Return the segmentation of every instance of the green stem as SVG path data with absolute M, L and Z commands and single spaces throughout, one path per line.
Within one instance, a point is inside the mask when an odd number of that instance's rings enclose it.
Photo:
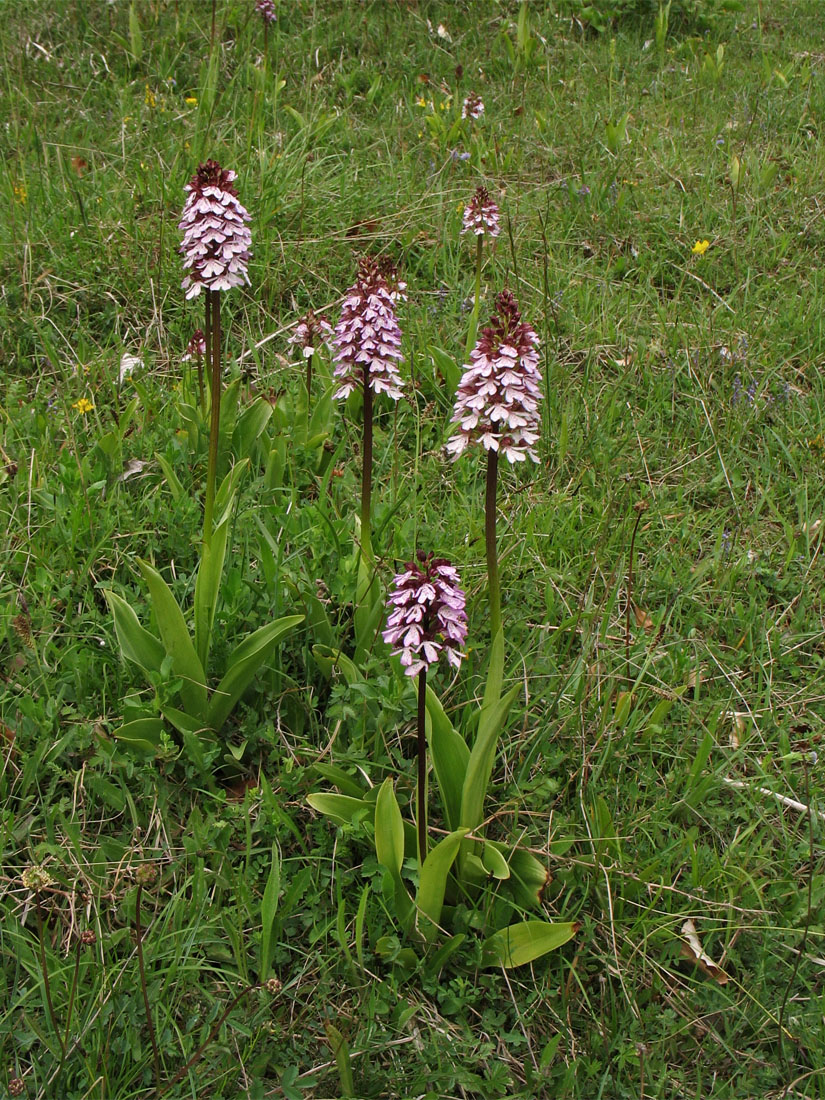
M 220 309 L 220 291 L 208 290 L 208 294 L 211 300 L 211 318 L 212 322 L 211 343 L 211 410 L 206 495 L 204 518 L 203 543 L 207 546 L 211 545 L 218 453 L 220 422 L 221 384 L 221 332 Z
M 491 638 L 495 639 L 501 627 L 501 600 L 496 541 L 496 507 L 498 452 L 490 448 L 487 452 L 485 511 L 485 535 L 490 613 Z
M 67 1012 L 66 1028 L 63 1043 L 64 1052 L 68 1050 L 68 1046 L 72 1016 L 78 981 L 80 961 L 80 957 L 83 946 L 82 940 L 78 937 L 76 947 L 76 953 L 74 971 Z
M 466 348 L 466 358 L 469 362 L 470 354 L 475 344 L 478 327 L 478 323 L 480 303 L 480 289 L 482 262 L 483 236 L 479 235 L 477 238 L 476 269 L 473 310 L 471 315 Z
M 50 984 L 45 951 L 45 945 L 42 910 L 39 890 L 35 890 L 35 900 L 41 968 L 43 978 L 46 1003 L 51 1022 L 61 1049 L 61 1062 L 65 1059 L 66 1051 L 58 1025 L 51 994 Z
M 205 367 L 207 384 L 211 387 L 211 350 L 212 344 L 211 340 L 212 324 L 211 301 L 209 290 L 205 296 L 205 325 L 204 329 L 206 350 L 204 366 Z M 203 401 L 203 407 L 205 412 L 205 401 Z
M 361 504 L 361 552 L 365 561 L 372 559 L 371 535 L 371 501 L 373 446 L 373 393 L 369 384 L 369 365 L 364 363 L 363 430 L 363 458 Z
M 427 854 L 427 822 L 426 799 L 426 776 L 427 772 L 426 737 L 426 666 L 418 673 L 417 735 L 418 739 L 417 754 L 418 783 L 417 800 L 417 814 L 419 861 L 422 866 Z
M 147 1023 L 153 1054 L 154 1077 L 158 1094 L 161 1090 L 161 1081 L 160 1058 L 148 995 L 143 952 L 143 939 L 141 923 L 141 904 L 143 888 L 143 884 L 138 884 L 136 898 L 135 927 L 136 944 L 142 995 Z

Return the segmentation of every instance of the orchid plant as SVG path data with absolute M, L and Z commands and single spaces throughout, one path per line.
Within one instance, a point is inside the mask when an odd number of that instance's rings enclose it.
M 149 594 L 159 633 L 155 634 L 143 627 L 130 603 L 113 591 L 106 591 L 122 656 L 140 667 L 157 693 L 155 706 L 129 705 L 127 718 L 114 735 L 138 751 L 158 752 L 164 743 L 167 722 L 177 731 L 188 756 L 204 775 L 223 746 L 230 750 L 223 760 L 229 763 L 241 761 L 245 745 L 231 747 L 220 733 L 238 701 L 284 635 L 304 620 L 302 615 L 287 616 L 266 624 L 242 640 L 231 654 L 216 687 L 210 693 L 208 674 L 214 619 L 221 588 L 230 521 L 240 480 L 249 460 L 237 461 L 216 490 L 221 433 L 221 413 L 229 406 L 235 431 L 241 428 L 240 448 L 246 451 L 261 432 L 272 412 L 266 402 L 250 406 L 236 424 L 237 382 L 221 394 L 221 292 L 250 283 L 247 271 L 251 240 L 247 224 L 252 218 L 238 200 L 234 185 L 235 173 L 224 169 L 214 160 L 206 161 L 185 188 L 188 194 L 181 219 L 185 276 L 182 285 L 189 300 L 206 291 L 205 326 L 202 338 L 197 332 L 190 343 L 190 354 L 205 355 L 210 411 L 209 444 L 202 547 L 194 585 L 193 638 L 182 609 L 159 571 L 146 561 L 137 560 Z
M 485 839 L 483 832 L 484 809 L 500 734 L 518 687 L 502 695 L 504 651 L 501 632 L 495 639 L 476 735 L 472 744 L 453 726 L 434 692 L 427 685 L 427 672 L 434 670 L 443 654 L 453 668 L 459 668 L 467 632 L 466 602 L 456 569 L 445 559 L 421 552 L 396 578 L 387 601 L 388 620 L 383 635 L 407 676 L 417 677 L 417 828 L 404 820 L 391 776 L 378 787 L 365 790 L 354 776 L 335 766 L 319 765 L 316 770 L 339 788 L 309 795 L 308 804 L 341 826 L 361 822 L 371 834 L 378 861 L 384 869 L 383 896 L 395 913 L 402 930 L 418 945 L 431 945 L 441 929 L 450 924 L 455 904 L 474 900 L 494 882 L 507 894 L 491 918 L 500 926 L 481 942 L 482 965 L 512 967 L 526 963 L 567 942 L 577 930 L 575 923 L 526 920 L 509 923 L 513 912 L 538 906 L 549 875 L 541 862 L 525 848 Z M 441 798 L 445 835 L 428 851 L 426 802 L 427 750 L 428 745 Z M 413 896 L 403 874 L 407 858 L 417 861 L 417 885 Z M 441 950 L 458 948 L 465 935 L 459 932 Z M 390 937 L 383 937 L 376 949 L 390 953 Z

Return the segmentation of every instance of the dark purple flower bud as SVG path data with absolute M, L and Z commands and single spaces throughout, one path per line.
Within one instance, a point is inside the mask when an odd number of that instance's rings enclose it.
M 399 655 L 406 674 L 412 677 L 436 663 L 443 651 L 452 667 L 458 668 L 463 655 L 461 651 L 467 632 L 466 600 L 457 571 L 447 560 L 419 550 L 417 555 L 418 563 L 407 562 L 404 573 L 396 575 L 387 602 L 389 614 L 383 634 L 384 641 L 394 647 L 392 655 Z
M 182 283 L 187 299 L 197 296 L 202 289 L 221 291 L 249 283 L 247 267 L 250 256 L 251 235 L 247 224 L 252 218 L 239 201 L 233 183 L 237 173 L 223 169 L 212 159 L 200 165 L 195 175 L 185 188 L 188 194 L 179 227 L 185 236 L 179 250 L 184 257 L 184 268 L 189 270 Z
M 528 457 L 537 462 L 534 446 L 539 436 L 538 403 L 541 397 L 537 334 L 530 325 L 522 322 L 516 299 L 507 289 L 496 297 L 496 311 L 489 326 L 484 328 L 464 370 L 458 389 L 452 422 L 460 426 L 447 444 L 447 451 L 456 458 L 473 442 L 480 442 L 486 450 L 496 450 L 512 463 L 523 461 Z
M 258 11 L 266 23 L 272 23 L 277 19 L 274 0 L 256 0 L 256 11 Z

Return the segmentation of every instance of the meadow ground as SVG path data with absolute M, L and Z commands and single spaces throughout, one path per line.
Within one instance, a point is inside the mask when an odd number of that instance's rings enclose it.
M 253 0 L 6 0 L 2 15 L 0 283 L 0 732 L 2 736 L 0 1086 L 31 1098 L 233 1097 L 726 1098 L 825 1097 L 823 869 L 823 519 L 825 304 L 823 5 L 815 0 L 624 0 L 533 3 L 289 0 L 267 27 Z M 406 822 L 415 812 L 416 689 L 384 642 L 359 575 L 358 522 L 363 453 L 361 395 L 333 402 L 329 353 L 319 347 L 308 399 L 303 357 L 287 338 L 309 307 L 335 321 L 361 255 L 389 257 L 400 269 L 403 400 L 375 396 L 372 538 L 379 599 L 417 548 L 450 557 L 466 587 L 469 631 L 462 668 L 431 670 L 431 733 L 475 746 L 487 729 L 478 709 L 495 660 L 487 592 L 483 456 L 474 448 L 454 463 L 444 454 L 477 285 L 475 237 L 461 233 L 463 209 L 481 184 L 501 210 L 501 236 L 482 245 L 480 324 L 508 286 L 541 341 L 540 459 L 498 469 L 498 533 L 506 690 L 517 688 L 500 732 L 481 826 L 500 845 L 462 840 L 436 930 L 404 910 L 423 876 L 407 831 L 394 869 L 376 797 L 389 776 Z M 208 628 L 210 698 L 240 639 L 287 615 L 303 619 L 270 643 L 220 719 L 190 720 L 195 682 L 183 661 L 199 564 L 209 429 L 193 359 L 182 358 L 204 308 L 183 296 L 179 225 L 186 183 L 207 156 L 234 170 L 253 238 L 248 287 L 222 294 L 224 393 L 219 476 L 234 467 L 240 480 L 216 505 L 228 549 Z M 567 943 L 518 965 L 490 965 L 490 934 L 524 919 L 576 925 Z M 148 672 L 124 657 L 112 615 L 126 606 L 163 642 L 141 636 Z M 514 889 L 520 850 L 551 872 L 537 905 Z M 433 778 L 430 803 L 432 840 L 456 831 Z M 167 590 L 183 605 L 185 643 L 168 624 Z M 484 100 L 480 119 L 461 119 L 470 90 Z M 336 786 L 350 803 L 316 798 Z M 472 879 L 471 846 L 486 860 Z

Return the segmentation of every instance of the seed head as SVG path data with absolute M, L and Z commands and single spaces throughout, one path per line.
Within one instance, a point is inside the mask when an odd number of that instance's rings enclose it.
M 36 892 L 47 888 L 55 882 L 49 873 L 42 865 L 32 864 L 23 871 L 21 877 L 22 884 L 26 889 Z
M 470 91 L 463 102 L 462 109 L 462 118 L 477 120 L 484 114 L 484 104 L 480 96 L 474 91 Z
M 403 295 L 406 284 L 399 281 L 394 267 L 385 260 L 377 261 L 370 256 L 360 260 L 356 281 L 347 293 L 333 339 L 335 369 L 334 376 L 341 383 L 333 396 L 337 399 L 345 399 L 363 382 L 365 364 L 369 387 L 376 393 L 385 392 L 394 400 L 400 400 L 403 382 L 398 371 L 398 362 L 404 359 L 401 350 L 401 332 L 394 309 L 394 302 Z
M 95 931 L 91 929 L 84 929 L 80 935 L 80 941 L 82 945 L 87 947 L 96 945 L 97 939 Z
M 282 986 L 282 982 L 276 977 L 271 977 L 264 984 L 267 991 L 271 996 L 276 996 L 281 992 Z
M 452 666 L 458 668 L 463 655 L 460 651 L 465 641 L 467 632 L 466 600 L 457 571 L 447 560 L 419 550 L 416 562 L 408 562 L 403 573 L 396 575 L 387 602 L 388 612 L 387 625 L 383 632 L 384 641 L 393 646 L 393 655 L 399 655 L 406 674 L 411 677 L 437 662 L 443 650 Z
M 288 340 L 288 344 L 300 347 L 304 358 L 310 358 L 321 344 L 328 344 L 333 332 L 332 326 L 324 316 L 317 317 L 311 309 L 299 321 L 292 336 Z
M 541 375 L 538 369 L 538 337 L 530 325 L 522 322 L 517 302 L 511 292 L 506 289 L 496 297 L 496 310 L 489 326 L 484 328 L 467 364 L 458 390 L 452 421 L 460 426 L 447 444 L 447 451 L 456 459 L 472 442 L 480 442 L 485 449 L 500 452 L 512 463 L 524 461 L 528 457 L 537 462 L 534 445 L 539 436 L 538 404 L 541 394 L 539 387 Z
M 496 238 L 500 232 L 499 217 L 499 210 L 496 204 L 491 198 L 485 187 L 479 186 L 464 211 L 462 232 L 473 232 L 476 236 Z
M 147 888 L 151 888 L 157 880 L 158 876 L 158 870 L 155 864 L 151 863 L 144 863 L 139 866 L 135 872 L 135 882 L 140 886 Z
M 25 1090 L 25 1083 L 23 1079 L 18 1077 L 11 1077 L 8 1082 L 8 1093 L 10 1097 L 17 1097 L 22 1095 Z
M 216 161 L 210 160 L 202 164 L 184 189 L 188 193 L 179 227 L 183 233 L 183 241 L 179 250 L 184 257 L 184 268 L 189 270 L 182 283 L 187 299 L 198 296 L 202 288 L 219 291 L 249 283 L 247 267 L 250 256 L 251 235 L 247 224 L 252 217 L 238 200 L 234 183 L 236 172 L 222 169 Z

